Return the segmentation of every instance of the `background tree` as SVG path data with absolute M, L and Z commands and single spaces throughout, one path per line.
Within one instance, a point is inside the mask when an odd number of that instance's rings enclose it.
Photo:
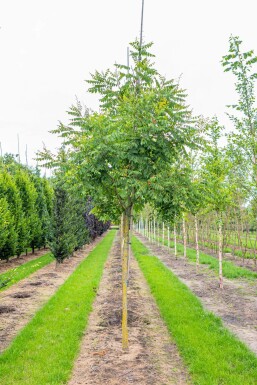
M 220 288 L 223 288 L 222 257 L 223 229 L 223 217 L 228 208 L 232 203 L 232 194 L 233 186 L 230 185 L 228 177 L 230 171 L 231 165 L 225 151 L 219 148 L 218 142 L 221 136 L 221 132 L 222 128 L 215 117 L 208 124 L 209 145 L 206 152 L 202 155 L 201 175 L 203 186 L 203 192 L 205 195 L 205 199 L 208 204 L 210 212 L 212 209 L 217 213 L 218 235 L 218 247 L 219 269 L 219 276 Z
M 257 73 L 253 71 L 252 67 L 257 61 L 257 56 L 255 56 L 253 50 L 242 52 L 241 47 L 242 41 L 236 36 L 231 36 L 229 40 L 230 45 L 228 55 L 223 56 L 222 63 L 225 72 L 232 72 L 236 79 L 235 88 L 238 95 L 238 103 L 228 106 L 234 109 L 235 114 L 228 114 L 234 125 L 235 130 L 230 134 L 229 139 L 236 148 L 236 151 L 242 154 L 242 160 L 244 159 L 251 169 L 251 173 L 256 185 L 257 185 L 257 109 L 255 105 L 255 81 L 257 77 Z

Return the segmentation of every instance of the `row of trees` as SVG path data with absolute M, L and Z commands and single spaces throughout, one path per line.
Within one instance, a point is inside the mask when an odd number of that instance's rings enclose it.
M 240 38 L 231 36 L 229 54 L 223 57 L 222 63 L 226 71 L 231 71 L 236 77 L 236 90 L 238 94 L 238 103 L 230 106 L 235 112 L 229 116 L 234 126 L 233 131 L 225 133 L 225 128 L 220 125 L 216 117 L 211 119 L 197 118 L 195 122 L 202 134 L 201 144 L 197 150 L 189 151 L 186 156 L 178 157 L 177 162 L 170 168 L 169 173 L 158 175 L 159 185 L 152 203 L 152 210 L 149 215 L 149 208 L 143 211 L 143 216 L 149 221 L 158 213 L 161 221 L 164 220 L 169 226 L 176 227 L 181 223 L 184 245 L 186 245 L 188 235 L 194 241 L 197 252 L 197 265 L 199 261 L 199 226 L 202 238 L 204 224 L 207 232 L 212 234 L 212 239 L 206 234 L 207 239 L 201 239 L 202 243 L 214 242 L 220 264 L 220 287 L 223 288 L 222 265 L 222 255 L 232 238 L 237 239 L 242 255 L 246 255 L 248 245 L 252 242 L 255 256 L 256 254 L 256 236 L 254 232 L 250 238 L 250 229 L 256 230 L 257 206 L 256 194 L 257 190 L 257 170 L 256 165 L 257 143 L 256 139 L 257 121 L 257 111 L 255 107 L 254 84 L 257 74 L 252 70 L 252 66 L 257 62 L 257 58 L 252 51 L 242 52 Z M 189 223 L 195 234 L 186 233 Z M 244 232 L 248 236 L 248 240 L 243 236 Z
M 35 248 L 45 247 L 50 229 L 50 225 L 53 207 L 53 191 L 49 183 L 45 178 L 41 178 L 38 169 L 33 170 L 21 165 L 15 161 L 12 156 L 7 155 L 0 159 L 0 208 L 1 212 L 0 231 L 0 258 L 8 260 L 11 256 L 15 255 L 19 256 L 26 250 L 31 247 L 34 252 Z
M 100 235 L 109 227 L 109 223 L 104 223 L 98 220 L 91 212 L 93 208 L 92 200 L 67 183 L 63 173 L 58 173 L 50 180 L 41 177 L 39 170 L 26 167 L 16 162 L 13 156 L 7 155 L 0 159 L 0 258 L 8 261 L 10 257 L 15 255 L 19 256 L 30 247 L 34 254 L 35 248 L 45 247 L 48 245 L 57 261 L 61 262 L 76 250 Z

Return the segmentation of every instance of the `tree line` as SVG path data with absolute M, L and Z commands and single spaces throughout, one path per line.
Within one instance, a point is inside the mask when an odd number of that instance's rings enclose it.
M 40 176 L 39 168 L 31 168 L 18 163 L 12 155 L 8 154 L 0 158 L 0 259 L 8 261 L 11 256 L 19 256 L 31 249 L 33 253 L 37 249 L 49 247 L 57 261 L 61 262 L 79 248 L 101 234 L 108 228 L 109 224 L 99 221 L 91 212 L 93 205 L 91 198 L 80 195 L 77 190 L 68 185 L 60 175 L 49 179 Z

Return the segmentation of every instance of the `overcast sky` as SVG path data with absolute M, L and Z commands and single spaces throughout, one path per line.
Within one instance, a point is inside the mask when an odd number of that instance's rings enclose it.
M 25 162 L 25 149 L 27 143 L 29 160 L 31 164 L 36 151 L 42 147 L 42 141 L 52 150 L 58 145 L 58 139 L 47 131 L 57 128 L 59 120 L 67 122 L 66 112 L 75 100 L 75 95 L 89 107 L 97 108 L 97 99 L 88 93 L 85 81 L 95 69 L 102 70 L 111 67 L 114 62 L 126 63 L 126 52 L 128 43 L 139 36 L 141 4 L 141 0 L 0 0 L 0 141 L 4 152 L 17 153 L 17 134 L 19 134 L 21 158 Z M 154 41 L 153 51 L 156 55 L 155 61 L 159 72 L 169 78 L 177 78 L 182 74 L 181 85 L 188 91 L 188 101 L 195 114 L 202 114 L 207 117 L 217 115 L 222 124 L 228 125 L 228 120 L 225 115 L 226 105 L 236 100 L 232 74 L 224 74 L 220 63 L 221 57 L 228 52 L 228 41 L 230 34 L 239 35 L 244 43 L 244 50 L 254 49 L 257 55 L 256 0 L 218 0 L 214 1 L 198 0 L 145 0 L 144 41 Z

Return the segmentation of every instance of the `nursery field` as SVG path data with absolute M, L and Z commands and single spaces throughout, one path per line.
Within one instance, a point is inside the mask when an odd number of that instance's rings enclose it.
M 52 385 L 70 384 L 119 384 L 122 379 L 123 384 L 189 384 L 201 385 L 238 384 L 255 385 L 257 380 L 256 280 L 252 277 L 233 276 L 226 279 L 223 293 L 218 287 L 215 270 L 203 265 L 196 271 L 193 259 L 186 260 L 181 255 L 176 258 L 168 246 L 159 246 L 138 233 L 132 240 L 128 293 L 128 312 L 129 350 L 122 350 L 121 319 L 122 290 L 121 277 L 120 233 L 112 229 L 56 268 L 54 264 L 48 264 L 13 284 L 1 293 L 0 317 L 1 321 L 0 336 L 1 345 L 0 368 L 0 383 L 4 385 L 20 384 L 25 385 L 47 384 Z
M 49 125 L 53 145 L 60 143 L 58 148 L 48 148 L 36 127 L 30 139 L 44 143 L 41 149 L 33 148 L 35 167 L 29 164 L 27 142 L 24 162 L 20 146 L 27 141 L 17 135 L 17 154 L 5 153 L 5 143 L 0 140 L 0 385 L 257 385 L 257 154 L 256 57 L 253 50 L 242 51 L 242 41 L 239 36 L 230 35 L 227 53 L 217 59 L 225 73 L 232 74 L 236 96 L 226 100 L 231 126 L 225 127 L 215 111 L 209 116 L 204 116 L 197 106 L 190 106 L 180 78 L 167 78 L 157 69 L 154 52 L 160 49 L 144 39 L 144 0 L 141 4 L 140 36 L 128 44 L 126 57 L 121 56 L 115 47 L 114 35 L 106 44 L 108 55 L 101 54 L 101 66 L 111 52 L 123 58 L 121 64 L 114 60 L 113 67 L 91 71 L 93 62 L 89 61 L 90 73 L 86 80 L 88 99 L 96 102 L 94 110 L 77 98 L 58 121 L 54 109 L 62 105 L 61 95 L 70 101 L 68 88 L 76 78 L 73 74 L 58 77 L 66 90 L 59 93 L 50 105 L 43 105 L 53 95 L 48 88 L 53 81 L 44 83 L 44 93 L 38 81 L 37 94 L 33 95 L 33 109 L 19 129 L 25 135 L 26 127 L 45 123 L 48 112 L 55 122 Z M 41 45 L 46 35 L 66 50 L 61 62 L 67 63 L 67 47 L 83 38 L 76 53 L 85 52 L 91 60 L 97 60 L 92 48 L 102 53 L 103 38 L 110 28 L 101 29 L 103 20 L 108 20 L 108 13 L 96 10 L 105 16 L 94 23 L 102 38 L 90 46 L 85 38 L 89 35 L 70 27 L 68 18 L 63 24 L 66 35 L 58 28 L 49 29 L 51 20 L 59 25 L 63 11 L 35 28 L 29 23 L 23 23 L 37 37 L 37 44 L 29 44 L 22 54 L 24 58 L 12 61 L 10 68 L 33 56 L 30 66 L 37 69 L 40 62 L 49 64 L 42 71 L 46 74 L 55 63 Z M 194 88 L 210 108 L 215 106 L 210 100 L 212 85 L 209 81 L 208 95 L 204 95 L 196 70 L 190 72 L 199 84 Z M 203 68 L 211 69 L 211 55 L 201 54 L 196 45 L 193 51 Z M 169 53 L 164 59 L 169 68 L 175 68 L 178 55 Z M 24 94 L 24 104 L 12 108 L 22 116 L 22 105 L 28 113 L 28 101 Z M 11 113 L 12 121 L 6 127 L 19 127 L 16 115 Z M 208 46 L 215 55 L 216 36 Z M 0 32 L 4 40 L 9 33 L 5 25 Z M 76 61 L 77 76 L 83 59 Z M 43 52 L 44 61 L 37 60 L 38 52 Z M 235 7 L 229 7 L 229 21 Z M 77 22 L 78 29 L 88 24 Z M 74 29 L 76 39 L 69 38 Z M 216 73 L 212 69 L 206 80 Z M 54 90 L 61 89 L 54 83 Z

